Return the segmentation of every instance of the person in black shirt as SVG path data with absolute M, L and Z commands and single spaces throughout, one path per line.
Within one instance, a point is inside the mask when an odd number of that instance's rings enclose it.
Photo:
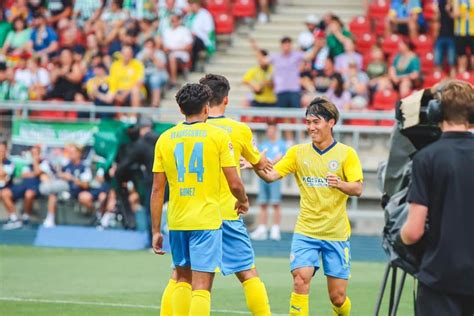
M 405 245 L 415 244 L 423 238 L 424 251 L 422 257 L 418 277 L 419 281 L 416 307 L 418 316 L 431 315 L 470 316 L 474 315 L 474 202 L 473 198 L 474 188 L 474 135 L 469 130 L 469 117 L 474 111 L 474 87 L 466 82 L 454 80 L 445 84 L 438 96 L 441 101 L 443 118 L 440 126 L 443 133 L 440 139 L 419 151 L 414 157 L 413 162 L 412 180 L 408 195 L 409 208 L 407 220 L 401 230 L 401 239 Z M 429 228 L 425 233 L 425 223 L 428 219 Z
M 454 22 L 452 16 L 452 8 L 451 1 L 447 0 L 438 0 L 438 7 L 439 27 L 438 36 L 435 44 L 434 53 L 434 62 L 436 66 L 437 70 L 442 71 L 443 68 L 444 58 L 446 55 L 447 62 L 450 67 L 451 74 L 453 77 L 456 71 L 455 65 L 456 61 L 456 49 L 454 35 Z

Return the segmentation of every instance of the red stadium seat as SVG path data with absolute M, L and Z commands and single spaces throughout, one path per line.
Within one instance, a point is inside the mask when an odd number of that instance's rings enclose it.
M 396 91 L 390 90 L 385 90 L 383 91 L 378 91 L 374 94 L 373 101 L 372 109 L 377 110 L 391 110 L 395 108 L 395 105 L 399 98 L 398 94 Z
M 456 79 L 466 81 L 473 85 L 474 85 L 474 72 L 470 72 L 466 71 L 462 73 L 459 73 L 456 77 Z
M 388 14 L 390 7 L 390 1 L 379 0 L 375 0 L 370 3 L 368 10 L 368 18 L 371 19 L 380 20 L 384 20 Z
M 231 11 L 230 1 L 228 0 L 208 0 L 207 3 L 207 10 L 214 16 L 215 16 L 222 13 L 230 13 Z
M 214 15 L 215 27 L 216 34 L 230 34 L 234 32 L 234 19 L 230 14 L 224 13 L 219 13 L 221 14 Z
M 394 54 L 398 52 L 398 45 L 399 43 L 402 39 L 399 35 L 395 34 L 390 34 L 392 35 L 387 36 L 382 39 L 382 51 L 388 56 L 394 55 Z
M 256 5 L 255 0 L 235 0 L 232 10 L 232 15 L 235 17 L 241 18 L 248 17 L 252 17 L 252 18 L 256 16 Z
M 364 55 L 369 53 L 373 45 L 375 45 L 376 41 L 376 37 L 370 33 L 366 33 L 361 36 L 362 37 L 357 37 L 355 41 L 356 50 L 360 53 Z
M 432 52 L 427 52 L 429 53 L 424 53 L 420 55 L 421 66 L 421 70 L 423 74 L 428 74 L 432 72 L 434 67 L 434 56 Z
M 345 123 L 347 125 L 368 126 L 374 126 L 376 125 L 376 121 L 375 120 L 365 119 L 348 119 L 350 120 L 346 120 Z
M 425 1 L 425 3 L 423 5 L 423 15 L 426 21 L 433 21 L 436 19 L 437 15 L 437 9 L 435 6 L 437 5 L 433 2 L 431 2 Z
M 385 21 L 384 19 L 381 19 L 377 20 L 373 20 L 373 27 L 375 35 L 376 35 L 379 37 L 383 37 L 385 33 Z
M 367 33 L 370 33 L 371 31 L 370 23 L 369 23 L 368 19 L 363 16 L 358 16 L 353 18 L 349 25 L 349 29 L 352 34 L 357 38 L 362 36 Z
M 424 81 L 423 86 L 425 89 L 433 86 L 446 78 L 447 76 L 444 72 L 440 71 L 435 71 L 431 73 L 427 73 L 425 77 L 424 76 Z
M 433 40 L 429 37 L 423 34 L 421 34 L 416 38 L 412 41 L 415 47 L 415 49 L 416 53 L 421 55 L 421 54 L 429 52 L 433 52 Z

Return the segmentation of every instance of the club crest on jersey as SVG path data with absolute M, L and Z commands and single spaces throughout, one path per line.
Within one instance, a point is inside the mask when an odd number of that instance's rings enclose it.
M 331 160 L 328 164 L 329 169 L 333 171 L 337 170 L 339 166 L 339 162 L 335 160 Z
M 234 152 L 233 146 L 231 142 L 229 142 L 228 145 L 230 151 L 233 156 Z

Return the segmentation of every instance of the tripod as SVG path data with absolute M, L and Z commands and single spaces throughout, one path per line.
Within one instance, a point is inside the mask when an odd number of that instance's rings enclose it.
M 389 301 L 389 316 L 396 316 L 402 293 L 407 273 L 406 271 L 402 270 L 400 282 L 397 288 L 397 273 L 398 267 L 390 263 L 387 263 L 379 294 L 377 300 L 374 313 L 374 316 L 378 316 L 379 314 L 383 298 L 390 272 L 392 272 Z

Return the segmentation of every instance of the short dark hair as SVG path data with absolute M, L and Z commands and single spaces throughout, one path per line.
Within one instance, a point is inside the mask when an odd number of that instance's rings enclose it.
M 287 43 L 291 43 L 292 41 L 292 39 L 288 36 L 283 36 L 285 37 L 281 38 L 280 42 L 282 43 L 280 44 Z
M 215 74 L 207 74 L 202 78 L 200 79 L 199 83 L 208 86 L 212 92 L 212 96 L 210 100 L 210 106 L 216 106 L 220 105 L 228 94 L 230 90 L 230 85 L 228 81 L 224 76 Z
M 325 121 L 329 121 L 330 119 L 334 119 L 336 124 L 339 119 L 339 112 L 336 106 L 331 102 L 327 99 L 323 97 L 315 97 L 311 102 L 306 111 L 306 116 L 311 115 L 311 116 L 320 117 L 324 119 Z
M 212 96 L 212 92 L 210 88 L 206 85 L 198 83 L 188 83 L 179 89 L 175 97 L 176 101 L 183 112 L 187 116 L 201 113 L 205 105 L 208 104 Z
M 268 56 L 268 51 L 264 49 L 261 49 L 260 51 L 261 55 L 266 56 Z

